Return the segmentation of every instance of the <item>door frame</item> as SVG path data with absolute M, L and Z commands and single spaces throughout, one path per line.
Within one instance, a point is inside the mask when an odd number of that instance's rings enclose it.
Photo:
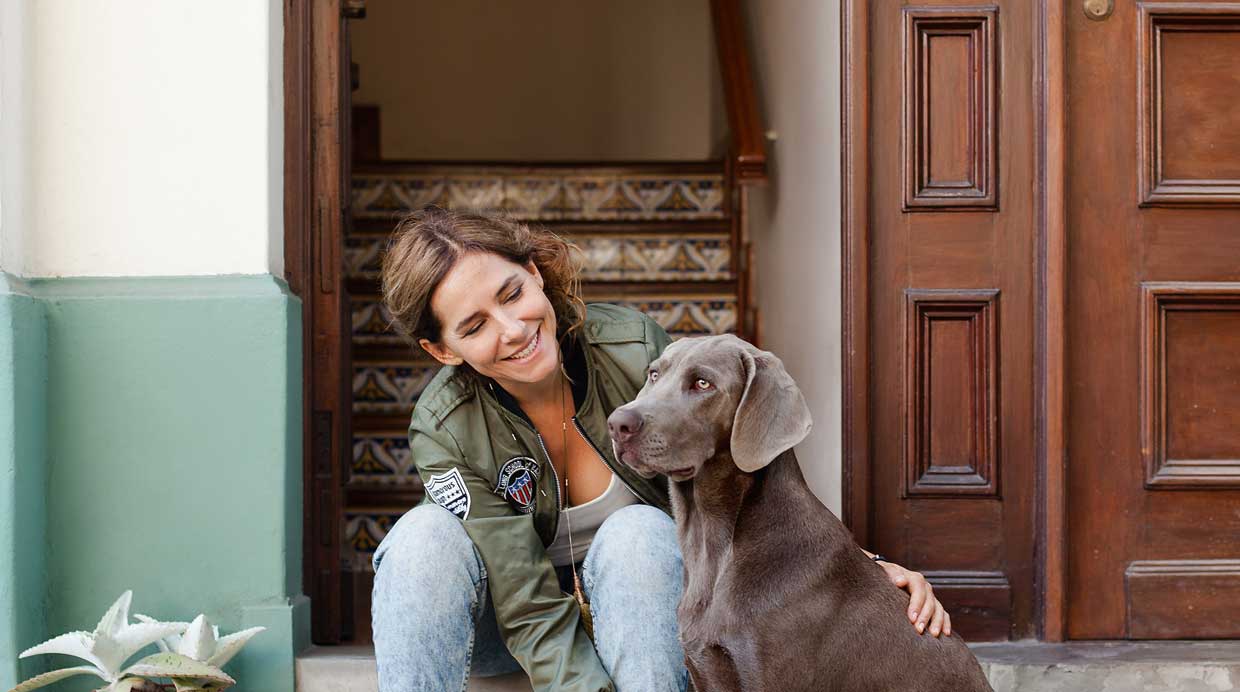
M 349 306 L 341 261 L 349 202 L 349 184 L 344 166 L 348 165 L 348 77 L 345 20 L 360 10 L 358 0 L 283 0 L 284 196 L 284 278 L 302 305 L 302 437 L 303 459 L 302 498 L 302 588 L 311 601 L 311 637 L 316 644 L 339 643 L 345 621 L 342 597 L 339 518 L 342 511 L 342 486 L 351 455 L 350 429 L 351 389 L 348 375 L 350 335 Z
M 1065 374 L 1066 191 L 1065 186 L 1066 128 L 1066 2 L 1062 0 L 1037 0 L 1034 37 L 1036 202 L 1034 231 L 1036 252 L 1035 434 L 1037 534 L 1034 561 L 1039 602 L 1036 613 L 1040 640 L 1062 642 L 1066 636 L 1066 423 Z M 843 335 L 842 394 L 842 456 L 843 518 L 861 544 L 869 544 L 873 519 L 871 456 L 870 305 L 869 263 L 870 231 L 869 145 L 870 139 L 869 51 L 869 0 L 844 0 L 841 6 L 842 325 Z

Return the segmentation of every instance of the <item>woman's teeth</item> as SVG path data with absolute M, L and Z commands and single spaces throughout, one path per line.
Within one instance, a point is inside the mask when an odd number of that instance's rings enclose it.
M 529 357 L 536 349 L 540 340 L 540 335 L 536 332 L 535 336 L 526 348 L 521 351 L 504 359 L 506 360 L 519 360 Z

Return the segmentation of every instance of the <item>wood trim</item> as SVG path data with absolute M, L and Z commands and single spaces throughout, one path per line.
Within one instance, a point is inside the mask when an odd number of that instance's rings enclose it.
M 751 62 L 745 34 L 745 25 L 740 0 L 711 0 L 711 13 L 729 123 L 732 135 L 731 154 L 734 180 L 739 183 L 765 183 L 767 178 L 764 128 L 758 106 L 757 93 L 751 71 Z
M 1145 486 L 1147 490 L 1186 489 L 1240 489 L 1240 459 L 1173 459 L 1169 455 L 1167 429 L 1169 416 L 1166 387 L 1169 378 L 1166 364 L 1168 337 L 1165 321 L 1169 312 L 1217 311 L 1240 312 L 1240 283 L 1202 282 L 1143 282 L 1141 286 L 1140 355 L 1141 402 L 1140 411 L 1141 448 L 1145 469 Z
M 342 481 L 349 464 L 348 414 L 352 392 L 346 370 L 349 359 L 348 309 L 339 254 L 343 246 L 348 181 L 342 177 L 348 118 L 342 107 L 347 103 L 347 70 L 340 0 L 288 0 L 284 7 L 284 194 L 285 279 L 302 302 L 303 460 L 303 591 L 311 598 L 312 640 L 317 643 L 338 643 L 342 635 L 340 566 Z
M 1137 116 L 1138 156 L 1137 167 L 1141 207 L 1240 207 L 1240 179 L 1175 179 L 1163 177 L 1163 107 L 1162 32 L 1167 28 L 1177 31 L 1219 31 L 1223 26 L 1233 32 L 1240 30 L 1240 3 L 1159 3 L 1137 2 L 1137 83 L 1138 105 Z
M 903 497 L 999 497 L 999 381 L 999 289 L 906 289 L 905 386 L 904 434 L 905 440 Z M 935 356 L 931 331 L 936 321 L 943 326 L 964 322 L 969 336 L 968 353 L 960 365 L 970 373 L 969 399 L 953 414 L 967 419 L 971 432 L 971 457 L 959 465 L 941 466 L 931 458 L 931 416 L 932 383 L 929 376 Z
M 1036 96 L 1035 155 L 1038 169 L 1037 214 L 1037 295 L 1035 363 L 1035 451 L 1038 462 L 1038 526 L 1036 570 L 1040 597 L 1039 630 L 1042 641 L 1063 642 L 1067 636 L 1067 532 L 1066 441 L 1068 405 L 1066 397 L 1066 336 L 1065 325 L 1067 267 L 1066 202 L 1066 23 L 1064 3 L 1054 0 L 1040 0 L 1037 10 L 1035 73 L 1038 77 Z
M 313 410 L 310 395 L 313 374 L 311 345 L 313 324 L 306 300 L 312 275 L 312 261 L 309 228 L 311 193 L 311 176 L 308 163 L 311 155 L 310 128 L 312 113 L 310 104 L 311 84 L 310 49 L 312 37 L 308 4 L 303 0 L 284 2 L 284 42 L 283 46 L 284 78 L 284 275 L 292 293 L 302 299 L 302 422 L 303 475 L 302 482 L 302 590 L 310 597 L 313 615 L 317 601 L 315 583 L 313 502 L 315 487 L 311 463 Z
M 903 57 L 904 82 L 902 131 L 904 211 L 998 210 L 998 109 L 996 95 L 999 70 L 996 41 L 998 6 L 979 7 L 903 7 L 904 32 Z M 936 36 L 964 36 L 969 38 L 970 54 L 968 75 L 967 148 L 970 161 L 968 179 L 963 181 L 934 181 L 931 166 L 931 111 L 930 42 Z
M 841 9 L 841 107 L 842 294 L 843 298 L 842 315 L 843 343 L 842 364 L 843 403 L 842 410 L 842 472 L 843 518 L 858 542 L 866 546 L 870 540 L 871 510 L 870 496 L 869 325 L 868 248 L 869 244 L 868 149 L 869 134 L 868 5 L 867 0 L 845 0 Z

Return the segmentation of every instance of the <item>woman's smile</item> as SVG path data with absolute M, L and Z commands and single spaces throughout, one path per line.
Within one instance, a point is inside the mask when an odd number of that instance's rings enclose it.
M 541 323 L 538 330 L 536 329 L 533 337 L 522 350 L 503 359 L 507 361 L 519 363 L 525 363 L 530 361 L 536 353 L 541 341 Z

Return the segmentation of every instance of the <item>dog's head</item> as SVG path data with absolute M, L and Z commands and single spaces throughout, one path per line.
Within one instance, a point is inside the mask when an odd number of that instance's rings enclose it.
M 805 438 L 811 427 L 810 411 L 801 393 L 778 358 L 732 335 L 681 339 L 667 348 L 650 366 L 644 386 L 633 401 L 616 409 L 607 421 L 617 459 L 647 478 L 662 473 L 679 482 L 694 477 L 706 461 L 727 450 L 737 467 L 746 472 L 756 471 Z

